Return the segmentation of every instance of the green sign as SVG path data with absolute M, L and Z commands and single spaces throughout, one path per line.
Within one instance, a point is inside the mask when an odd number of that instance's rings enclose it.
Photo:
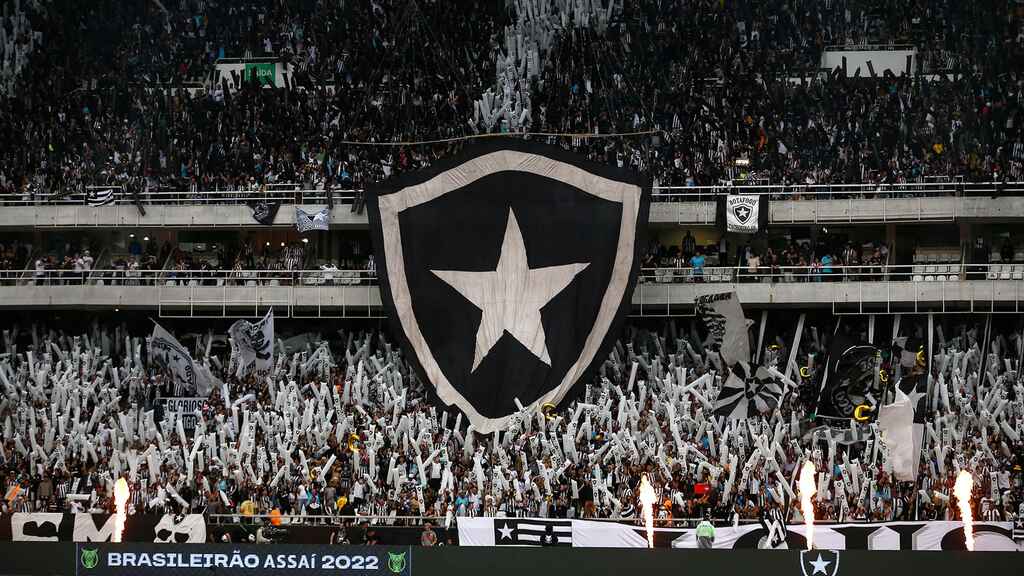
M 86 569 L 91 569 L 95 568 L 98 562 L 98 549 L 87 549 L 83 548 L 81 554 L 81 564 Z
M 270 63 L 246 63 L 243 74 L 244 81 L 249 82 L 255 79 L 261 86 L 265 85 L 276 86 L 276 64 L 272 62 Z
M 399 554 L 388 552 L 389 558 L 389 568 L 392 573 L 398 574 L 402 573 L 406 565 L 406 552 L 399 553 Z

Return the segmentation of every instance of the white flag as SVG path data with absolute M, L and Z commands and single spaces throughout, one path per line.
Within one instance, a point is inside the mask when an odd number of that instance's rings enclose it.
M 725 213 L 728 232 L 741 233 L 758 233 L 759 223 L 760 196 L 756 195 L 735 195 L 731 194 L 726 197 L 726 206 Z
M 174 379 L 176 385 L 181 387 L 186 392 L 194 392 L 199 396 L 208 396 L 213 387 L 220 385 L 207 368 L 196 363 L 186 349 L 168 332 L 158 324 L 154 323 L 154 329 L 149 344 L 150 359 L 168 370 Z
M 273 366 L 274 320 L 272 308 L 261 321 L 256 323 L 240 320 L 234 323 L 229 329 L 229 334 L 231 338 L 232 354 L 236 362 L 235 375 L 240 379 L 254 373 L 258 376 L 268 375 Z
M 915 446 L 913 430 L 914 409 L 908 396 L 897 388 L 896 392 L 897 397 L 894 403 L 882 406 L 879 410 L 878 418 L 879 430 L 883 441 L 889 449 L 893 462 L 893 468 L 897 481 L 915 481 L 918 464 L 919 449 L 915 451 Z

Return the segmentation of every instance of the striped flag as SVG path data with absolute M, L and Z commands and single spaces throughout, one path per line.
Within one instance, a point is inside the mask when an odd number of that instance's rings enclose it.
M 115 198 L 114 190 L 112 189 L 100 190 L 90 190 L 86 197 L 86 201 L 90 206 L 95 207 L 105 206 L 114 202 Z
M 505 518 L 494 518 L 494 545 L 501 546 L 506 545 L 529 546 L 572 546 L 572 520 L 552 520 Z

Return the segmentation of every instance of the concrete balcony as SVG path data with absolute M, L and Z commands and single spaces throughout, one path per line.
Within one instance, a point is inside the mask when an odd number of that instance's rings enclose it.
M 716 225 L 716 200 L 726 193 L 767 195 L 770 199 L 769 221 L 774 224 L 913 222 L 949 222 L 959 220 L 1008 220 L 1024 218 L 1024 183 L 976 184 L 941 183 L 892 186 L 860 185 L 693 187 L 659 187 L 654 190 L 649 221 L 656 224 Z M 40 200 L 11 195 L 0 195 L 0 229 L 53 228 L 266 228 L 253 219 L 248 205 L 263 200 L 280 203 L 280 209 L 272 225 L 276 227 L 294 227 L 295 207 L 314 213 L 327 205 L 326 191 L 320 190 L 277 190 L 268 192 L 161 192 L 142 195 L 137 199 L 145 212 L 139 210 L 133 197 L 118 191 L 112 204 L 94 207 L 73 196 L 55 200 Z M 334 190 L 331 228 L 365 229 L 368 225 L 366 212 L 358 208 L 362 191 Z
M 297 271 L 129 272 L 115 270 L 93 271 L 85 278 L 64 271 L 41 275 L 18 273 L 0 277 L 0 308 L 37 309 L 155 309 L 161 317 L 259 317 L 271 306 L 279 316 L 306 317 L 373 318 L 384 316 L 375 274 L 364 271 Z M 841 314 L 942 312 L 947 313 L 1024 313 L 1024 264 L 1021 272 L 1004 272 L 1006 266 L 974 268 L 957 276 L 921 277 L 911 274 L 910 267 L 836 268 L 833 274 L 810 273 L 805 269 L 780 269 L 775 275 L 750 273 L 729 268 L 709 269 L 698 280 L 690 270 L 652 269 L 643 271 L 632 298 L 634 316 L 693 316 L 695 297 L 709 293 L 736 291 L 745 306 L 756 308 L 822 308 Z

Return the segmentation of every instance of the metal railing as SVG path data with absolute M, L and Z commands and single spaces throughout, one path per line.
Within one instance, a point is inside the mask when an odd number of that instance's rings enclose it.
M 255 190 L 158 190 L 141 193 L 137 195 L 117 187 L 90 187 L 90 189 L 114 189 L 113 199 L 108 205 L 132 205 L 137 201 L 144 205 L 205 205 L 209 204 L 230 205 L 244 205 L 262 202 L 272 202 L 292 204 L 328 204 L 328 194 L 330 194 L 334 203 L 340 205 L 352 205 L 361 194 L 363 190 L 351 189 L 309 189 L 290 184 Z M 81 192 L 58 196 L 45 196 L 29 194 L 0 194 L 0 206 L 90 206 L 87 196 Z
M 931 262 L 906 265 L 861 265 L 847 266 L 834 264 L 815 266 L 735 266 L 673 267 L 641 268 L 638 282 L 645 284 L 701 283 L 745 283 L 856 282 L 899 281 L 928 282 L 953 282 L 965 280 L 1024 280 L 1024 263 L 964 264 L 957 262 Z
M 658 186 L 653 189 L 653 200 L 657 202 L 690 201 L 710 201 L 721 195 L 734 194 L 769 195 L 774 200 L 823 200 L 861 198 L 919 198 L 971 196 L 990 196 L 998 194 L 1024 194 L 1024 182 L 990 182 L 970 183 L 949 179 L 944 181 L 891 184 L 789 184 L 690 186 Z M 339 188 L 330 190 L 304 188 L 298 184 L 278 184 L 257 190 L 155 190 L 135 195 L 117 187 L 90 187 L 90 189 L 114 188 L 113 204 L 130 205 L 137 201 L 145 205 L 239 205 L 263 202 L 274 202 L 294 204 L 328 204 L 328 193 L 337 205 L 349 205 L 359 201 L 364 191 L 360 189 Z M 89 206 L 85 193 L 75 193 L 60 196 L 21 194 L 0 194 L 0 206 Z
M 965 280 L 1024 280 L 1024 263 L 962 264 L 958 262 L 927 262 L 903 265 L 884 265 L 756 266 L 725 266 L 709 265 L 701 267 L 645 267 L 639 272 L 638 282 L 644 284 L 701 283 L 730 283 L 871 282 L 883 281 L 950 282 Z M 111 268 L 77 272 L 73 270 L 19 270 L 0 271 L 0 285 L 69 286 L 75 285 L 112 286 L 214 286 L 218 287 L 275 286 L 336 286 L 377 285 L 376 271 L 331 269 L 279 270 L 151 270 Z
M 113 268 L 84 271 L 63 270 L 0 271 L 0 286 L 31 285 L 39 287 L 54 286 L 176 286 L 200 287 L 204 286 L 221 287 L 286 286 L 308 287 L 374 285 L 378 282 L 375 271 L 330 269 L 289 270 L 146 270 L 127 268 Z

